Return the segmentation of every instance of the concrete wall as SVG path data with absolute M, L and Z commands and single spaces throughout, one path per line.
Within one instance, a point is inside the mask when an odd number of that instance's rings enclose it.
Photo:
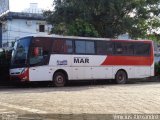
M 13 19 L 12 20 L 8 20 L 7 19 L 6 24 L 2 24 L 4 25 L 3 27 L 2 38 L 2 42 L 3 46 L 6 46 L 7 44 L 20 38 L 23 37 L 31 35 L 35 35 L 39 34 L 42 35 L 46 35 L 48 34 L 51 27 L 52 26 L 48 25 L 47 24 L 45 21 L 35 20 L 18 19 Z M 45 25 L 45 32 L 39 32 L 39 26 L 40 24 Z

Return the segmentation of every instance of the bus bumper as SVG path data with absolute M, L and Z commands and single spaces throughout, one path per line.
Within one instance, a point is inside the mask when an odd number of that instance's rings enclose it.
M 15 81 L 21 81 L 21 82 L 25 81 L 29 81 L 29 69 L 27 68 L 19 68 L 21 69 L 16 70 L 18 69 L 11 69 L 10 72 L 10 80 Z
M 22 79 L 18 76 L 10 76 L 10 81 L 13 82 L 26 82 L 30 80 L 27 79 Z

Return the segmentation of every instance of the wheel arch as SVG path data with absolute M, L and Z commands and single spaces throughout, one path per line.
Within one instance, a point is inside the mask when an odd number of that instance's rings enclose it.
M 127 77 L 128 80 L 128 74 L 126 70 L 124 69 L 118 69 L 115 74 L 114 77 L 115 80 L 116 74 L 120 71 L 124 71 Z
M 55 71 L 52 78 L 53 80 L 55 73 L 56 73 L 60 72 L 64 74 L 66 78 L 67 82 L 68 80 L 68 75 L 66 71 L 62 69 L 59 69 Z

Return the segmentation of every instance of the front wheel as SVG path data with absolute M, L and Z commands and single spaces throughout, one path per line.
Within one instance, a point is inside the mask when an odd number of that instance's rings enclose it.
M 118 84 L 125 84 L 127 81 L 127 75 L 125 71 L 121 70 L 119 70 L 116 74 L 115 78 L 115 82 Z
M 55 73 L 55 75 L 53 77 L 53 85 L 56 87 L 61 87 L 65 86 L 66 82 L 66 78 L 64 74 L 60 72 L 59 72 Z

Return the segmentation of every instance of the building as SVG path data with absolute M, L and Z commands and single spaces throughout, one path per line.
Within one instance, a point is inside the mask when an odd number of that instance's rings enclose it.
M 44 35 L 49 34 L 52 26 L 48 24 L 47 24 L 41 10 L 37 8 L 37 4 L 36 3 L 32 3 L 31 5 L 30 3 L 30 9 L 26 9 L 25 11 L 21 12 L 12 12 L 10 11 L 5 14 L 4 13 L 1 17 L 0 15 L 0 47 L 8 47 L 12 46 L 13 42 L 18 39 L 22 37 L 24 37 L 30 35 L 34 35 L 39 34 Z
M 124 33 L 126 34 L 122 34 L 118 36 L 118 39 L 130 40 L 131 39 L 128 33 Z

